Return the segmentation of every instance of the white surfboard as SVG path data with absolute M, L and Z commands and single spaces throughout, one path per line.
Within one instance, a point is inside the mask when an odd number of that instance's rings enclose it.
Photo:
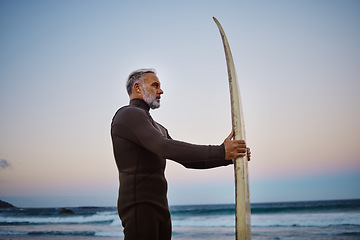
M 247 156 L 235 160 L 234 168 L 235 174 L 236 221 L 236 239 L 239 240 L 251 239 L 251 214 L 249 190 L 248 171 L 248 161 Z M 245 128 L 240 95 L 237 79 L 235 68 L 229 44 L 223 29 L 218 20 L 214 16 L 213 18 L 219 29 L 224 47 L 227 66 L 229 82 L 231 105 L 232 125 L 234 132 L 234 139 L 239 140 L 245 140 Z

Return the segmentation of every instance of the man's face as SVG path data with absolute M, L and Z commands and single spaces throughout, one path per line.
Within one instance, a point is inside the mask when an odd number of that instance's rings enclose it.
M 160 107 L 160 102 L 161 94 L 163 94 L 163 92 L 160 87 L 160 83 L 159 80 L 155 74 L 151 73 L 145 73 L 144 76 L 144 81 L 143 98 L 145 102 L 149 105 L 151 109 L 155 109 Z

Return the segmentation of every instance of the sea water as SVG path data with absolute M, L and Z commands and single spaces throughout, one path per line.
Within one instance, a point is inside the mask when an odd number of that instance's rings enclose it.
M 283 203 L 254 203 L 251 207 L 252 240 L 275 239 L 292 239 L 296 240 L 311 239 L 360 239 L 360 200 L 339 200 L 334 201 L 289 202 Z M 0 210 L 0 236 L 9 235 L 16 237 L 16 235 L 37 236 L 46 236 L 50 239 L 54 236 L 59 236 L 79 238 L 84 237 L 97 239 L 113 237 L 118 240 L 123 238 L 122 227 L 115 207 L 79 207 L 77 208 L 67 208 L 75 212 L 71 214 L 60 214 L 61 208 L 17 208 Z M 235 204 L 220 204 L 218 205 L 198 205 L 170 206 L 173 226 L 173 239 L 221 239 L 225 240 L 235 239 Z

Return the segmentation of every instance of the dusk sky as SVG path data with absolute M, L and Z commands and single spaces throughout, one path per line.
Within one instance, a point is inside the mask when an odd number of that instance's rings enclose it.
M 247 143 L 253 153 L 249 166 L 251 202 L 269 202 L 360 198 L 360 0 L 245 1 L 159 1 L 23 0 L 0 0 L 0 199 L 20 207 L 115 206 L 117 201 L 118 175 L 113 155 L 110 133 L 111 119 L 118 108 L 129 103 L 124 82 L 131 71 L 141 68 L 155 68 L 164 90 L 160 108 L 151 112 L 153 118 L 166 127 L 173 139 L 199 144 L 221 144 L 231 131 L 230 104 L 226 64 L 220 35 L 212 17 L 216 17 L 222 25 L 230 43 L 239 81 L 246 127 Z M 169 185 L 169 205 L 185 204 L 234 203 L 234 175 L 232 166 L 201 171 L 188 169 L 168 160 L 166 174 Z

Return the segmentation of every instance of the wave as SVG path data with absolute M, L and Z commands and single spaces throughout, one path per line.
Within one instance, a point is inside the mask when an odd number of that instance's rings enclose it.
M 337 226 L 349 224 L 355 226 L 360 226 L 360 200 L 345 200 L 341 201 L 300 202 L 280 203 L 252 204 L 252 217 L 251 222 L 252 226 L 257 227 L 286 226 L 294 227 L 299 226 Z M 0 226 L 9 225 L 53 225 L 57 224 L 68 225 L 77 225 L 81 224 L 92 225 L 103 225 L 117 227 L 122 226 L 115 207 L 80 207 L 78 208 L 71 208 L 74 214 L 61 214 L 61 209 L 57 208 L 29 209 L 22 209 L 0 210 Z M 171 206 L 170 210 L 174 226 L 217 227 L 234 227 L 235 221 L 235 204 L 221 204 L 219 205 L 199 205 Z
M 256 215 L 252 215 L 251 225 L 255 227 L 318 227 L 341 226 L 360 226 L 360 212 L 346 213 L 342 213 L 336 212 L 334 213 L 306 213 L 298 214 L 294 213 L 280 214 Z
M 92 231 L 31 231 L 33 232 L 28 232 L 27 235 L 58 235 L 65 236 L 63 235 L 70 236 L 95 236 L 96 232 Z
M 0 225 L 27 225 L 32 224 L 30 225 L 51 224 L 112 224 L 118 220 L 118 216 L 112 212 L 98 212 L 91 215 L 79 215 L 75 214 L 68 215 L 46 216 L 46 214 L 41 214 L 35 215 L 23 214 L 5 215 L 0 215 Z
M 113 232 L 99 231 L 94 231 L 90 230 L 86 231 L 59 231 L 53 230 L 55 231 L 28 231 L 30 232 L 22 231 L 0 231 L 0 236 L 13 235 L 13 236 L 17 235 L 21 235 L 42 236 L 76 236 L 80 237 L 81 236 L 86 237 L 84 236 L 104 237 L 123 237 L 123 233 L 120 231 Z
M 271 203 L 259 203 L 251 205 L 251 210 L 252 214 L 259 214 L 280 213 L 305 213 L 303 212 L 309 213 L 314 212 L 312 213 L 325 212 L 343 212 L 356 211 L 360 211 L 360 200 L 349 200 L 317 201 L 295 202 Z
M 322 201 L 300 202 L 267 203 L 257 203 L 251 204 L 251 214 L 254 215 L 260 214 L 291 213 L 310 213 L 333 212 L 343 212 L 360 211 L 360 200 L 339 200 L 337 201 Z M 174 206 L 170 208 L 172 215 L 216 215 L 222 215 L 235 214 L 235 204 L 225 204 L 221 205 L 194 205 L 178 206 Z
M 350 226 L 360 228 L 360 213 L 348 214 L 341 214 L 336 213 L 332 214 L 280 214 L 258 215 L 252 215 L 251 222 L 251 227 L 323 227 Z M 178 227 L 220 227 L 231 228 L 235 227 L 235 216 L 231 215 L 205 215 L 201 216 L 194 216 L 190 217 L 172 216 L 173 226 Z
M 348 225 L 355 226 L 360 226 L 360 200 L 347 200 L 345 201 L 330 201 L 308 202 L 275 203 L 257 204 L 253 204 L 251 210 L 251 225 L 254 227 L 311 227 L 344 226 Z M 226 204 L 228 205 L 176 206 L 171 209 L 174 226 L 188 227 L 192 226 L 201 227 L 235 227 L 235 204 Z
M 354 232 L 356 231 L 351 231 L 349 232 L 342 232 L 337 234 L 338 236 L 351 237 L 360 237 L 360 231 Z
M 224 204 L 222 205 L 192 205 L 176 206 L 170 207 L 171 214 L 176 216 L 177 215 L 222 215 L 235 214 L 235 205 L 233 204 Z

